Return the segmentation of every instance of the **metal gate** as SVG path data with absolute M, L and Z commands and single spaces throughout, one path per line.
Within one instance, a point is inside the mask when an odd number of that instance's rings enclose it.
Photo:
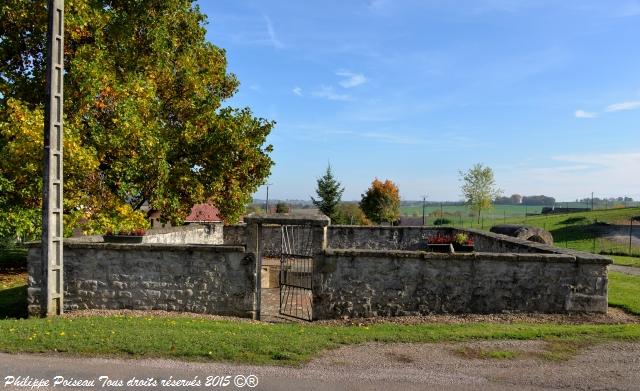
M 280 314 L 305 320 L 312 320 L 312 284 L 313 262 L 313 228 L 309 225 L 281 225 L 281 255 L 279 279 L 280 289 Z

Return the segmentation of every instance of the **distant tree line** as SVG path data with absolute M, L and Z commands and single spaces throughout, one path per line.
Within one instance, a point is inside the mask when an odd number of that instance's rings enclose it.
M 629 203 L 634 202 L 633 198 L 629 197 L 618 197 L 602 198 L 594 197 L 593 200 L 594 205 L 600 205 L 618 203 Z M 578 202 L 587 204 L 591 204 L 592 200 L 591 198 L 581 198 Z
M 497 197 L 494 202 L 495 204 L 502 205 L 517 205 L 521 204 L 526 205 L 534 205 L 551 206 L 555 204 L 556 202 L 555 198 L 543 195 L 523 196 L 519 194 L 514 194 L 509 197 L 503 196 Z

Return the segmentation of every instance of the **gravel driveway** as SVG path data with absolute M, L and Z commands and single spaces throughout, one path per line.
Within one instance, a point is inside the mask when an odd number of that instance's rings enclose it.
M 301 368 L 279 367 L 262 367 L 216 363 L 193 363 L 165 360 L 137 360 L 82 358 L 47 355 L 18 355 L 0 354 L 0 390 L 30 389 L 6 386 L 6 376 L 27 376 L 43 379 L 51 379 L 55 376 L 63 376 L 67 379 L 97 379 L 94 387 L 58 387 L 54 389 L 114 389 L 118 390 L 165 389 L 213 389 L 203 384 L 199 387 L 127 387 L 126 382 L 132 378 L 145 379 L 152 377 L 157 381 L 167 378 L 193 380 L 196 376 L 204 383 L 208 376 L 228 376 L 232 379 L 237 375 L 254 375 L 258 382 L 256 388 L 244 385 L 243 389 L 270 390 L 450 390 L 469 389 L 492 390 L 534 390 L 563 388 L 590 390 L 640 390 L 640 343 L 610 343 L 584 347 L 565 361 L 554 361 L 543 356 L 550 348 L 545 341 L 483 341 L 465 343 L 413 344 L 370 344 L 346 347 L 328 352 Z M 97 378 L 102 375 L 125 380 L 123 387 L 101 388 Z M 503 359 L 481 358 L 483 352 L 512 352 L 516 357 Z M 237 389 L 232 381 L 228 386 L 215 388 Z

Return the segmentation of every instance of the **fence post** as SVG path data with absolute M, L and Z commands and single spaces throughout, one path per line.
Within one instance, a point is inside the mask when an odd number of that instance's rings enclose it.
M 631 256 L 632 246 L 632 237 L 633 221 L 633 217 L 630 218 L 629 235 L 629 246 L 628 250 L 629 256 Z

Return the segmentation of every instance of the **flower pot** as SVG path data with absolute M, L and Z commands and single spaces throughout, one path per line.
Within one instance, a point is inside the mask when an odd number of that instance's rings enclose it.
M 129 243 L 138 244 L 143 242 L 143 236 L 137 235 L 103 235 L 104 242 L 109 243 Z

